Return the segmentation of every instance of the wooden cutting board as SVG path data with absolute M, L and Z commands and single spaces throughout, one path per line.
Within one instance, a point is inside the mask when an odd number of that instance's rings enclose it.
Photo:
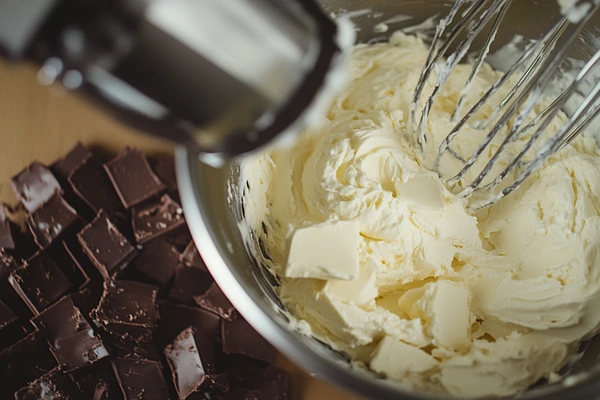
M 78 140 L 87 145 L 98 145 L 115 152 L 127 145 L 136 146 L 150 152 L 169 152 L 173 149 L 169 143 L 147 136 L 123 126 L 92 106 L 84 100 L 56 86 L 46 87 L 37 83 L 36 77 L 37 71 L 34 67 L 25 65 L 11 66 L 0 62 L 0 201 L 13 204 L 16 200 L 9 183 L 10 177 L 34 160 L 49 163 L 66 153 Z M 358 400 L 358 398 L 313 378 L 281 356 L 278 363 L 290 372 L 292 400 Z

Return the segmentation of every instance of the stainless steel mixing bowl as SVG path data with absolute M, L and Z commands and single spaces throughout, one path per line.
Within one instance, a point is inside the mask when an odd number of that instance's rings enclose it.
M 306 337 L 290 328 L 268 278 L 247 253 L 236 223 L 245 215 L 240 194 L 235 191 L 239 186 L 239 165 L 235 162 L 218 169 L 200 163 L 196 154 L 185 148 L 179 148 L 177 152 L 177 173 L 184 210 L 195 241 L 214 278 L 243 316 L 280 351 L 313 375 L 367 397 L 378 399 L 438 399 L 444 396 L 409 391 L 393 381 L 381 379 L 372 374 L 352 369 L 344 356 L 316 340 Z M 395 30 L 421 22 L 434 15 L 446 15 L 450 1 L 378 0 L 320 0 L 325 11 L 336 13 L 369 9 L 369 13 L 356 16 L 353 20 L 359 29 L 358 41 L 383 40 Z M 558 384 L 539 384 L 518 397 L 525 399 L 585 399 L 600 398 L 600 336 L 581 345 L 583 353 L 578 361 L 567 367 L 570 378 Z M 528 38 L 534 38 L 547 27 L 559 11 L 554 0 L 516 0 L 497 38 L 495 47 L 508 43 L 516 33 Z M 410 15 L 413 19 L 388 24 L 390 29 L 385 33 L 375 33 L 373 29 L 375 25 L 397 15 Z M 579 41 L 580 48 L 574 48 L 571 55 L 575 57 L 586 52 L 589 41 Z M 233 190 L 234 201 L 229 200 L 228 190 Z M 591 26 L 586 33 L 595 34 Z M 600 27 L 598 15 L 595 26 Z

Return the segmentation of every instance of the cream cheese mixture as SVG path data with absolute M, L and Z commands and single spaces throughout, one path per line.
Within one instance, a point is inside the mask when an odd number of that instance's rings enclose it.
M 581 339 L 594 332 L 600 319 L 600 160 L 594 138 L 581 136 L 560 152 L 511 194 L 490 208 L 472 212 L 469 201 L 450 192 L 431 166 L 438 145 L 452 127 L 451 117 L 471 67 L 461 64 L 449 79 L 433 107 L 426 128 L 428 143 L 422 151 L 408 122 L 414 89 L 429 50 L 419 38 L 396 32 L 387 44 L 357 45 L 352 52 L 350 83 L 332 104 L 320 127 L 306 133 L 294 147 L 254 155 L 241 162 L 242 183 L 247 185 L 242 233 L 256 239 L 250 243 L 257 258 L 280 276 L 282 283 L 277 289 L 283 303 L 311 335 L 348 354 L 357 364 L 413 388 L 452 394 L 459 397 L 516 394 L 543 377 L 557 378 L 554 373 L 567 361 Z M 487 132 L 469 123 L 453 144 L 456 150 L 470 155 Z M 469 92 L 465 107 L 479 99 L 500 74 L 485 64 Z M 446 156 L 440 167 L 442 176 L 456 171 L 458 160 Z M 482 108 L 475 117 L 482 120 L 493 112 L 493 104 Z M 558 129 L 559 120 L 548 128 L 550 135 Z M 498 169 L 510 160 L 510 154 L 499 161 Z

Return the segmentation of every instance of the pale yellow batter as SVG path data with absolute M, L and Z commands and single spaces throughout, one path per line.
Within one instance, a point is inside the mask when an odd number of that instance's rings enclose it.
M 356 363 L 413 388 L 450 393 L 459 397 L 515 394 L 560 368 L 582 338 L 594 332 L 600 319 L 600 161 L 593 138 L 580 137 L 529 178 L 519 189 L 495 205 L 475 213 L 468 207 L 470 199 L 459 198 L 445 187 L 437 173 L 431 170 L 437 146 L 453 125 L 449 120 L 471 68 L 464 64 L 453 73 L 432 110 L 425 130 L 430 139 L 422 152 L 416 144 L 416 136 L 408 122 L 413 92 L 429 49 L 418 38 L 396 33 L 388 44 L 357 45 L 352 54 L 350 83 L 334 102 L 319 128 L 307 133 L 292 149 L 263 153 L 242 161 L 242 182 L 249 181 L 243 234 L 254 231 L 268 258 L 253 241 L 256 256 L 284 280 L 278 292 L 284 304 L 310 334 L 349 354 Z M 463 154 L 470 155 L 486 132 L 468 125 L 452 146 Z M 470 91 L 465 110 L 498 78 L 499 74 L 486 64 Z M 462 164 L 451 157 L 444 157 L 440 173 L 448 176 Z M 476 119 L 483 119 L 494 109 L 493 102 L 478 112 Z M 499 161 L 499 169 L 510 159 L 510 154 Z M 549 129 L 549 135 L 559 127 L 559 119 Z

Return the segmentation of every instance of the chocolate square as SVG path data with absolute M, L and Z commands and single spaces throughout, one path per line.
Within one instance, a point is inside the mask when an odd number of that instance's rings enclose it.
M 75 400 L 79 399 L 79 390 L 69 376 L 61 372 L 59 368 L 55 368 L 21 389 L 15 393 L 15 400 Z
M 180 254 L 174 250 L 169 242 L 161 237 L 145 246 L 140 252 L 137 258 L 131 264 L 128 269 L 140 277 L 143 281 L 162 286 L 169 282 L 178 264 Z
M 160 317 L 158 333 L 162 343 L 166 345 L 172 342 L 178 334 L 188 327 L 192 327 L 197 331 L 202 333 L 211 338 L 217 337 L 220 327 L 220 318 L 214 314 L 198 308 L 178 305 L 168 302 L 162 302 L 158 304 Z
M 168 391 L 166 383 L 163 376 L 160 364 L 154 361 L 136 359 L 118 358 L 113 361 L 113 367 L 121 388 L 123 395 L 128 399 L 159 400 L 167 400 L 171 398 Z
M 27 332 L 21 325 L 16 314 L 5 304 L 0 301 L 0 351 L 4 350 L 26 336 Z
M 209 338 L 190 327 L 179 334 L 172 343 L 165 348 L 164 353 L 172 373 L 172 378 L 180 399 L 186 399 L 194 394 L 200 394 L 206 389 L 201 389 L 206 380 L 208 374 L 214 371 L 214 364 L 213 343 Z M 212 367 L 213 371 L 209 371 Z
M 122 393 L 111 362 L 107 357 L 93 364 L 68 373 L 68 374 L 78 387 L 80 391 L 80 397 L 77 399 L 102 400 L 123 400 L 125 399 Z
M 78 238 L 83 250 L 98 269 L 104 278 L 108 279 L 111 274 L 119 267 L 129 261 L 135 252 L 135 249 L 110 220 L 105 212 L 101 211 L 93 221 L 78 234 Z
M 209 272 L 197 249 L 194 242 L 190 241 L 183 252 L 181 256 L 181 261 L 185 264 L 191 267 L 197 268 Z
M 255 382 L 248 386 L 257 393 L 256 397 L 260 399 L 279 400 L 288 400 L 288 393 L 289 389 L 288 384 L 288 374 L 283 370 L 275 366 L 269 366 L 260 370 L 259 369 Z
M 36 315 L 60 298 L 61 296 L 71 288 L 72 284 L 65 275 L 45 252 L 40 252 L 35 255 L 21 267 L 10 273 L 9 282 L 13 288 L 30 309 Z
M 92 152 L 79 141 L 67 154 L 52 164 L 50 168 L 56 177 L 64 183 L 66 183 L 71 173 L 75 170 L 89 158 L 92 157 Z
M 209 273 L 203 270 L 187 266 L 183 264 L 179 264 L 176 268 L 173 280 L 168 294 L 168 298 L 177 302 L 189 305 L 196 305 L 194 298 L 205 294 L 213 282 L 213 280 Z
M 7 306 L 20 318 L 28 320 L 34 315 L 27 304 L 17 292 L 13 288 L 9 281 L 10 274 L 18 268 L 16 261 L 13 257 L 0 251 L 0 300 Z
M 58 366 L 57 362 L 49 349 L 46 341 L 41 332 L 35 331 L 5 350 L 0 353 L 0 379 L 10 392 L 14 392 L 28 383 L 38 378 Z
M 157 287 L 131 281 L 105 281 L 103 294 L 98 307 L 91 312 L 92 317 L 96 324 L 103 327 L 106 332 L 116 341 L 121 342 L 144 341 L 151 341 L 152 333 L 158 322 L 158 314 L 156 304 Z
M 93 280 L 102 280 L 104 277 L 100 270 L 98 269 L 83 250 L 81 245 L 78 240 L 69 240 L 62 243 L 65 251 L 71 260 L 72 263 L 76 264 L 79 269 L 84 272 L 87 277 Z M 65 254 L 62 252 L 61 256 Z
M 154 157 L 149 160 L 153 170 L 159 178 L 166 186 L 169 192 L 176 192 L 178 188 L 177 187 L 177 183 L 175 165 L 174 158 L 171 156 L 157 156 L 159 157 Z
M 117 157 L 106 163 L 104 166 L 124 207 L 129 208 L 158 194 L 165 189 L 164 185 L 152 170 L 143 152 L 137 149 L 128 147 L 119 153 Z
M 74 288 L 79 288 L 85 286 L 90 281 L 89 277 L 76 260 L 72 256 L 67 246 L 67 242 L 54 241 L 46 251 L 48 254 L 69 280 Z M 76 246 L 80 246 L 77 242 Z M 83 256 L 87 259 L 87 256 Z
M 55 194 L 61 192 L 61 188 L 58 181 L 46 166 L 36 161 L 21 171 L 11 179 L 11 185 L 18 199 L 28 212 L 33 212 L 39 207 L 46 202 Z
M 103 293 L 103 286 L 102 282 L 96 281 L 92 281 L 77 292 L 70 295 L 71 298 L 76 307 L 77 307 L 85 318 L 91 320 L 90 314 L 92 310 L 97 307 L 99 303 Z
M 0 302 L 0 330 L 17 320 L 17 316 L 1 301 Z
M 275 349 L 242 318 L 239 314 L 233 321 L 226 320 L 222 320 L 221 332 L 223 344 L 223 351 L 228 354 L 239 354 L 269 363 L 273 362 L 276 354 Z
M 145 243 L 155 238 L 173 230 L 185 224 L 183 213 L 180 205 L 172 200 L 170 196 L 166 194 L 157 199 L 149 201 L 132 209 L 132 217 L 134 233 L 136 239 L 138 243 Z
M 102 209 L 106 211 L 111 211 L 116 210 L 122 207 L 121 202 L 101 162 L 94 157 L 89 157 L 76 169 L 72 172 L 68 179 L 74 191 L 95 213 Z
M 225 319 L 230 320 L 234 319 L 235 308 L 230 302 L 215 282 L 213 283 L 207 291 L 202 295 L 193 297 L 197 305 L 202 308 L 215 313 Z
M 53 352 L 62 369 L 68 371 L 76 369 L 95 362 L 109 355 L 104 345 L 92 328 L 84 318 L 69 296 L 66 296 L 37 316 L 32 321 L 47 338 Z
M 77 226 L 80 230 L 83 226 L 83 222 L 78 216 L 76 212 L 64 199 L 60 194 L 55 194 L 52 198 L 38 208 L 28 216 L 27 224 L 38 246 L 43 249 L 50 245 L 52 241 L 67 231 L 72 226 Z
M 8 213 L 6 207 L 0 203 L 0 250 L 5 249 L 14 249 L 15 245 L 12 232 L 12 223 L 8 217 Z

